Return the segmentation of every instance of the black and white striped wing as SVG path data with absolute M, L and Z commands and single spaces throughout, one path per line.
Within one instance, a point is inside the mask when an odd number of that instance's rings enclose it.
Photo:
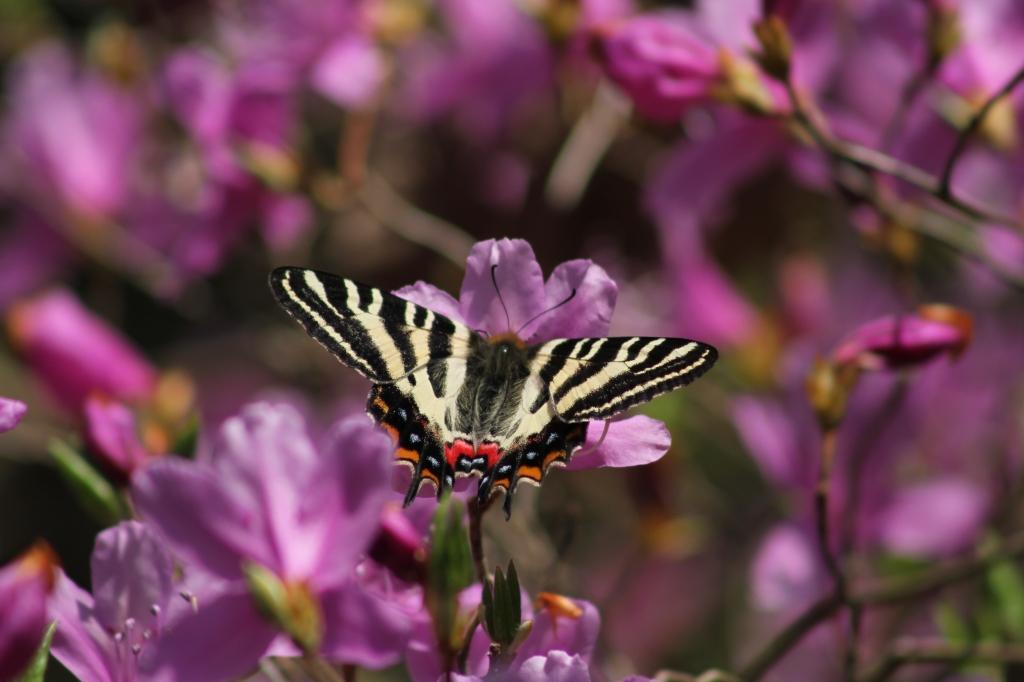
M 538 346 L 531 368 L 539 377 L 546 390 L 534 400 L 545 400 L 562 421 L 573 422 L 608 418 L 693 381 L 710 369 L 717 359 L 717 350 L 708 344 L 684 339 L 648 337 L 614 337 L 610 338 L 555 339 Z
M 318 341 L 341 361 L 375 383 L 395 382 L 418 370 L 432 365 L 438 368 L 446 366 L 439 360 L 467 357 L 473 332 L 465 326 L 380 289 L 360 284 L 352 280 L 309 269 L 282 266 L 270 274 L 270 286 L 278 302 Z

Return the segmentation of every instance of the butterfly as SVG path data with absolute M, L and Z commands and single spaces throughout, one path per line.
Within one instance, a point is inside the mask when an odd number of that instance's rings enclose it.
M 270 287 L 279 304 L 340 361 L 373 382 L 366 406 L 370 416 L 390 434 L 396 446 L 395 459 L 413 470 L 404 503 L 409 506 L 425 483 L 433 484 L 439 497 L 459 476 L 480 475 L 476 499 L 483 505 L 499 490 L 505 493 L 504 511 L 510 517 L 514 493 L 519 483 L 540 484 L 551 467 L 565 466 L 585 439 L 589 420 L 606 420 L 634 406 L 693 381 L 711 368 L 718 356 L 714 346 L 686 339 L 649 337 L 563 338 L 530 345 L 513 332 L 486 336 L 454 320 L 382 290 L 325 272 L 285 266 L 270 273 Z

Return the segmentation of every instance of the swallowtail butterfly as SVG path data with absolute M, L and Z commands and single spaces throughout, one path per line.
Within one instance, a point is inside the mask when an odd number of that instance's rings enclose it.
M 284 267 L 272 271 L 269 284 L 278 301 L 310 334 L 341 361 L 374 383 L 366 405 L 371 416 L 390 433 L 396 445 L 396 460 L 414 471 L 404 503 L 411 504 L 424 482 L 432 483 L 440 496 L 459 476 L 479 475 L 478 500 L 482 503 L 499 490 L 505 491 L 505 513 L 510 516 L 513 494 L 520 481 L 538 485 L 552 466 L 564 466 L 585 440 L 588 421 L 608 418 L 690 382 L 712 368 L 718 353 L 711 345 L 685 339 L 640 337 L 555 339 L 531 346 L 512 332 L 488 337 L 437 313 L 382 290 L 311 269 Z

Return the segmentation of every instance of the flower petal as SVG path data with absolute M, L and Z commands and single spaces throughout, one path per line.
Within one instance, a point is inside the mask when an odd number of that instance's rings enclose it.
M 229 580 L 240 578 L 242 558 L 249 558 L 269 567 L 273 565 L 274 555 L 264 536 L 253 531 L 250 516 L 225 494 L 217 476 L 207 468 L 193 463 L 172 458 L 166 458 L 152 464 L 134 477 L 132 489 L 132 499 L 138 512 L 168 543 L 172 552 L 192 567 Z
M 549 609 L 539 609 L 533 621 L 533 627 L 530 634 L 517 653 L 516 660 L 522 663 L 533 656 L 543 656 L 554 650 L 560 650 L 572 655 L 578 655 L 585 661 L 589 661 L 597 641 L 601 621 L 599 613 L 593 604 L 582 600 L 571 600 L 581 611 L 578 617 L 557 614 Z
M 892 551 L 927 558 L 946 556 L 969 547 L 984 519 L 990 503 L 983 489 L 966 480 L 949 477 L 918 484 L 904 489 L 882 513 L 880 528 L 882 542 Z
M 607 431 L 603 439 L 604 423 L 591 421 L 589 425 L 587 439 L 580 452 L 575 455 L 568 467 L 569 470 L 582 470 L 600 467 L 626 467 L 648 464 L 661 458 L 668 450 L 671 444 L 671 435 L 663 422 L 643 415 L 637 415 L 624 420 L 608 422 Z
M 313 66 L 310 75 L 310 84 L 318 92 L 341 107 L 359 107 L 371 104 L 383 80 L 386 70 L 384 58 L 373 42 L 358 34 L 352 34 L 335 41 L 327 47 Z
M 580 656 L 573 656 L 563 651 L 554 650 L 544 656 L 535 656 L 525 661 L 514 676 L 505 679 L 513 679 L 519 682 L 590 682 L 591 678 L 588 666 Z
M 144 656 L 140 663 L 140 669 L 146 673 L 145 679 L 157 682 L 217 682 L 222 680 L 239 678 L 252 669 L 271 647 L 278 634 L 266 620 L 257 612 L 254 600 L 242 586 L 222 593 L 201 604 L 195 614 L 179 622 L 156 641 L 151 656 Z
M 50 616 L 57 624 L 51 646 L 52 655 L 81 682 L 113 682 L 118 677 L 113 669 L 114 657 L 111 637 L 94 618 L 94 603 L 91 595 L 77 586 L 61 571 L 49 606 Z
M 309 576 L 317 561 L 322 542 L 309 540 L 308 533 L 318 533 L 319 522 L 330 514 L 326 512 L 309 515 L 310 501 L 334 494 L 329 466 L 318 454 L 306 430 L 305 422 L 297 410 L 285 403 L 260 403 L 248 404 L 238 415 L 223 422 L 211 460 L 219 475 L 218 484 L 246 515 L 253 533 L 261 537 L 267 554 L 247 554 L 284 578 Z
M 754 601 L 761 608 L 770 611 L 788 611 L 800 609 L 821 593 L 824 584 L 823 575 L 815 550 L 808 537 L 796 527 L 788 524 L 780 524 L 769 532 L 759 547 L 751 569 L 751 581 Z
M 500 239 L 480 242 L 474 246 L 469 256 L 460 296 L 460 307 L 463 319 L 472 327 L 486 330 L 491 333 L 513 331 L 544 309 L 546 297 L 543 273 L 528 242 L 521 240 Z M 493 282 L 491 273 L 493 265 L 497 265 Z
M 325 628 L 321 653 L 329 659 L 358 665 L 373 669 L 379 669 L 397 663 L 407 647 L 411 626 L 409 615 L 396 606 L 370 593 L 353 580 L 321 596 Z
M 555 268 L 545 285 L 546 308 L 557 306 L 538 319 L 535 328 L 525 336 L 533 340 L 546 340 L 559 337 L 574 338 L 576 337 L 607 336 L 617 297 L 617 286 L 604 269 L 588 260 L 579 259 L 562 263 Z M 576 294 L 565 305 L 559 305 L 571 295 L 574 289 Z
M 153 606 L 163 609 L 172 592 L 173 562 L 167 550 L 144 524 L 129 520 L 107 530 L 98 535 L 91 558 L 91 568 L 97 620 L 108 628 L 119 629 L 129 617 L 143 624 L 150 619 Z
M 397 296 L 422 306 L 458 322 L 465 322 L 458 302 L 448 293 L 430 284 L 418 280 L 415 284 L 403 287 L 393 292 Z
M 22 402 L 14 399 L 0 397 L 0 433 L 5 432 L 15 427 L 20 421 L 26 412 L 28 407 Z
M 386 502 L 391 496 L 390 478 L 393 446 L 389 437 L 363 416 L 355 416 L 340 421 L 331 432 L 321 455 L 331 473 L 325 477 L 324 496 L 310 498 L 305 511 L 307 517 L 318 516 L 323 522 L 315 539 L 320 555 L 314 567 L 317 585 L 323 588 L 336 584 L 350 574 L 358 558 L 368 551 L 380 527 L 380 519 Z

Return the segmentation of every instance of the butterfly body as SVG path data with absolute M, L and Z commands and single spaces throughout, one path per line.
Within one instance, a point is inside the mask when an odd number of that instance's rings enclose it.
M 343 362 L 374 382 L 367 403 L 368 413 L 394 438 L 397 462 L 413 469 L 405 503 L 411 503 L 424 483 L 431 483 L 440 494 L 462 476 L 479 475 L 478 499 L 483 503 L 499 490 L 506 492 L 505 510 L 508 515 L 517 483 L 540 484 L 550 467 L 564 466 L 585 440 L 589 420 L 607 418 L 694 379 L 713 365 L 717 354 L 711 346 L 690 340 L 640 337 L 557 339 L 531 345 L 511 332 L 486 337 L 460 323 L 384 291 L 329 274 L 298 268 L 278 268 L 270 275 L 271 288 L 279 302 L 316 339 Z

